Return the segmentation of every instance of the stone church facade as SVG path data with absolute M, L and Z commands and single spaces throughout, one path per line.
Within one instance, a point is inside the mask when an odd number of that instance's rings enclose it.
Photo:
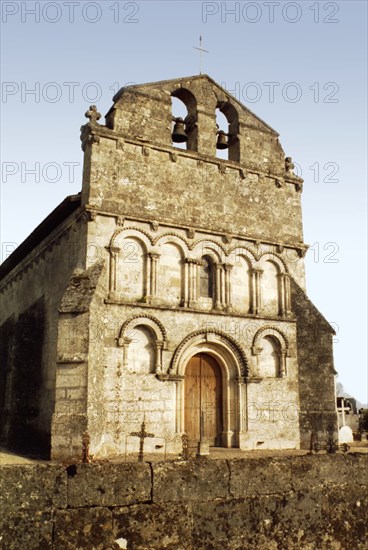
M 332 345 L 333 330 L 306 296 L 301 204 L 302 180 L 293 173 L 292 160 L 284 154 L 276 132 L 206 75 L 193 77 L 126 87 L 118 93 L 103 125 L 94 105 L 85 115 L 91 120 L 81 128 L 84 163 L 82 193 L 66 198 L 36 229 L 1 266 L 1 386 L 2 442 L 11 446 L 42 445 L 54 459 L 79 459 L 87 451 L 96 458 L 120 456 L 138 450 L 139 440 L 130 433 L 140 431 L 142 421 L 153 436 L 145 440 L 145 451 L 162 454 L 181 453 L 183 434 L 187 434 L 192 447 L 201 439 L 211 446 L 247 449 L 308 448 L 311 440 L 324 444 L 337 432 Z M 185 120 L 173 118 L 172 97 L 182 100 L 187 113 Z M 216 110 L 227 118 L 228 135 L 217 133 Z M 228 159 L 216 157 L 217 139 L 226 144 Z M 177 148 L 172 126 L 179 140 L 186 140 L 186 149 Z

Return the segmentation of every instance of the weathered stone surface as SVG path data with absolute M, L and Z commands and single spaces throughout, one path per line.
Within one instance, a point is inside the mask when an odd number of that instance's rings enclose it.
M 356 470 L 358 478 L 354 479 L 354 483 L 368 483 L 368 475 L 365 480 L 361 478 L 362 470 L 356 466 L 359 464 L 360 458 L 355 456 L 352 461 L 345 455 L 337 454 L 333 456 L 329 455 L 318 454 L 316 455 L 310 455 L 303 457 L 294 457 L 290 462 L 291 485 L 293 490 L 297 491 L 305 488 L 307 479 L 315 490 L 319 487 L 344 484 L 349 482 L 352 470 Z
M 234 499 L 230 500 L 218 500 L 205 503 L 201 502 L 192 505 L 193 523 L 193 535 L 191 548 L 195 549 L 212 550 L 223 548 L 230 548 L 235 549 L 248 548 L 245 544 L 248 535 L 252 528 L 252 512 L 250 502 L 245 499 Z
M 39 465 L 5 465 L 0 468 L 0 510 L 5 512 L 24 510 L 39 510 L 48 509 L 52 507 L 63 508 L 67 507 L 67 482 L 65 469 L 61 466 Z
M 0 548 L 6 550 L 35 550 L 52 548 L 54 522 L 53 524 L 53 511 L 45 511 L 46 505 L 43 510 L 30 510 L 22 511 L 18 510 L 9 511 L 0 507 Z M 21 506 L 21 502 L 18 502 L 19 506 Z
M 242 459 L 229 461 L 230 473 L 230 492 L 233 497 L 243 497 L 255 495 L 271 494 L 287 492 L 291 490 L 290 467 L 289 461 L 284 459 L 266 459 L 259 458 L 255 459 Z
M 129 542 L 127 548 L 137 550 L 159 549 L 182 550 L 187 550 L 192 547 L 191 541 L 192 533 L 192 510 L 190 505 L 178 503 L 164 504 L 135 505 L 114 510 L 114 530 L 116 539 L 120 537 L 125 539 Z
M 101 508 L 97 507 L 95 508 L 67 510 L 57 511 L 55 516 L 54 549 L 73 550 L 85 550 L 88 548 L 95 550 L 106 550 L 114 547 L 112 515 L 111 511 L 106 508 Z
M 152 498 L 147 499 L 147 476 L 151 490 L 150 464 L 110 464 L 69 466 L 70 482 L 67 505 L 57 499 L 45 498 L 44 490 L 53 486 L 49 477 L 53 471 L 55 487 L 59 482 L 60 468 L 28 465 L 23 494 L 13 482 L 6 487 L 9 506 L 1 505 L 1 543 L 4 549 L 98 549 L 102 550 L 117 549 L 118 540 L 129 550 L 238 550 L 251 549 L 281 550 L 341 550 L 350 549 L 365 550 L 368 533 L 366 518 L 368 514 L 368 455 L 309 455 L 301 457 L 281 457 L 277 459 L 220 460 L 156 463 L 153 468 Z M 23 479 L 24 467 L 8 466 L 1 469 L 6 471 L 8 479 Z M 22 499 L 30 498 L 35 506 L 22 507 Z M 236 497 L 228 491 L 229 486 L 241 496 Z M 128 502 L 123 507 L 116 503 L 122 501 Z M 30 492 L 29 496 L 24 494 L 26 485 Z M 47 470 L 47 484 L 42 473 Z M 134 482 L 139 490 L 133 494 Z M 248 486 L 244 481 L 253 478 Z
M 64 313 L 87 312 L 91 301 L 93 297 L 94 292 L 98 279 L 101 274 L 103 267 L 103 262 L 100 261 L 95 263 L 95 264 L 85 271 L 80 269 L 76 269 L 71 278 L 62 299 L 60 306 L 60 312 Z
M 206 501 L 218 498 L 229 498 L 229 470 L 226 461 L 208 460 L 187 461 L 182 463 L 160 463 L 152 465 L 153 471 L 153 498 L 154 502 L 182 501 Z
M 328 511 L 328 520 L 325 525 L 327 534 L 343 547 L 349 542 L 349 547 L 363 550 L 367 548 L 368 532 L 367 518 L 368 516 L 368 483 L 364 486 L 358 487 L 350 482 L 346 484 L 327 488 L 323 491 L 324 505 Z
M 68 475 L 68 506 L 73 507 L 100 506 L 118 506 L 151 500 L 151 472 L 150 465 L 145 463 L 139 464 L 125 463 L 127 464 L 82 464 L 68 469 L 74 473 Z

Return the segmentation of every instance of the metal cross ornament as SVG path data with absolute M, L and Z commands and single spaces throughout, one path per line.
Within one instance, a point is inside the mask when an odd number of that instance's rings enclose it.
M 145 426 L 145 422 L 144 419 L 141 425 L 141 429 L 140 432 L 131 432 L 130 434 L 131 436 L 135 436 L 140 438 L 140 443 L 138 459 L 139 462 L 143 462 L 144 450 L 144 442 L 145 438 L 150 438 L 154 437 L 154 434 L 146 432 Z
M 210 52 L 202 48 L 202 36 L 200 36 L 199 43 L 199 47 L 194 47 L 194 49 L 198 50 L 200 53 L 200 74 L 202 74 L 202 53 L 208 53 Z

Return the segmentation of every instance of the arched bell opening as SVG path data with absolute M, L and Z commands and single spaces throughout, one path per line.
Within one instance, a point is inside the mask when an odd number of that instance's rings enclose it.
M 216 157 L 228 160 L 229 156 L 228 134 L 229 130 L 229 126 L 228 121 L 224 114 L 217 108 L 216 111 L 216 126 L 217 130 L 216 137 L 217 140 L 216 145 Z
M 231 161 L 240 162 L 239 122 L 238 113 L 234 106 L 228 102 L 219 102 L 216 109 L 217 139 L 216 147 L 217 155 L 220 158 L 226 159 Z
M 198 147 L 197 107 L 196 99 L 192 93 L 184 88 L 180 88 L 171 93 L 172 99 L 172 145 L 179 148 L 197 151 Z

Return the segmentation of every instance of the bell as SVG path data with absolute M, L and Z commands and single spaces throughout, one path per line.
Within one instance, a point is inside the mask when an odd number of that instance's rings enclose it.
M 173 142 L 178 143 L 182 143 L 188 141 L 188 137 L 185 131 L 185 126 L 184 122 L 181 118 L 177 118 L 179 119 L 176 119 L 172 135 L 172 138 Z
M 218 133 L 218 137 L 216 147 L 221 150 L 226 149 L 229 147 L 227 138 L 227 134 L 223 131 L 220 130 Z

